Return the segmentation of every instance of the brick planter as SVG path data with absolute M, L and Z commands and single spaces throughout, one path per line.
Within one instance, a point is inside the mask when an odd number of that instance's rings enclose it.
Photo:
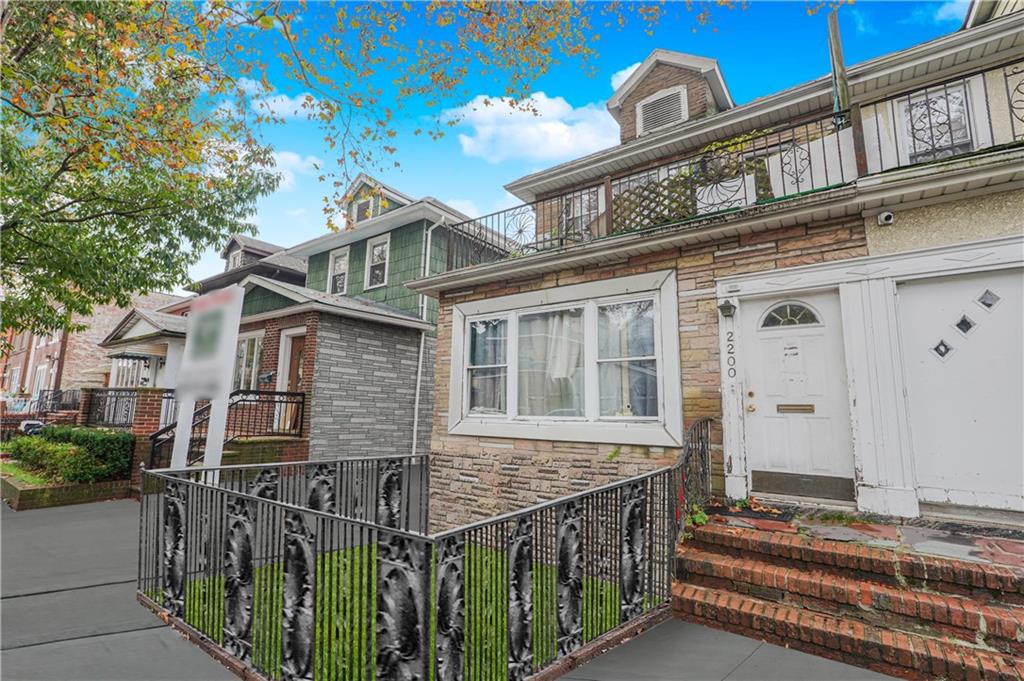
M 129 480 L 118 480 L 87 484 L 55 485 L 39 487 L 28 485 L 9 476 L 0 476 L 0 490 L 2 496 L 15 511 L 125 498 L 129 495 Z

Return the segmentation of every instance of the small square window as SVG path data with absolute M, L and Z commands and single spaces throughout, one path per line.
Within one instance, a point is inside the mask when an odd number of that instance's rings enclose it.
M 976 323 L 966 315 L 962 315 L 960 319 L 954 325 L 963 335 L 967 335 L 976 327 Z
M 941 340 L 930 350 L 941 359 L 945 359 L 953 350 L 953 347 L 948 344 L 945 340 Z
M 993 309 L 1002 298 L 987 288 L 977 299 L 978 304 L 989 310 Z

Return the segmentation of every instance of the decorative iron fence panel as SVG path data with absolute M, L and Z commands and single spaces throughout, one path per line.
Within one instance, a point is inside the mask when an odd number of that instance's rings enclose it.
M 59 411 L 74 411 L 79 408 L 81 393 L 80 389 L 70 389 L 66 390 L 40 390 L 37 400 L 37 411 L 42 414 Z
M 682 472 L 685 488 L 685 497 L 690 508 L 695 504 L 701 506 L 705 505 L 712 495 L 710 462 L 712 429 L 716 419 L 712 418 L 705 418 L 694 422 L 687 430 L 682 457 Z M 685 512 L 691 510 L 687 508 Z
M 682 471 L 676 466 L 435 535 L 398 528 L 426 521 L 426 503 L 415 523 L 402 509 L 418 506 L 401 498 L 414 493 L 413 476 L 418 465 L 426 476 L 425 457 L 376 458 L 256 467 L 226 467 L 203 471 L 143 471 L 138 588 L 142 601 L 187 623 L 262 676 L 274 679 L 523 679 L 600 636 L 664 604 L 669 598 L 672 556 L 681 516 Z M 379 503 L 353 507 L 342 501 L 346 488 L 376 486 Z M 372 470 L 376 480 L 356 479 Z M 351 511 L 373 520 L 345 517 Z
M 90 425 L 114 428 L 130 428 L 133 423 L 138 392 L 134 389 L 113 388 L 93 390 L 89 404 L 88 423 Z

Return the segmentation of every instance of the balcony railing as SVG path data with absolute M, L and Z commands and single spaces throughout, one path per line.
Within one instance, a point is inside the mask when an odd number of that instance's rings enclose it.
M 129 428 L 133 425 L 135 408 L 138 394 L 135 389 L 113 388 L 115 389 L 98 389 L 93 391 L 90 399 L 88 415 L 88 425 L 112 428 Z
M 69 389 L 67 390 L 40 390 L 37 399 L 37 411 L 42 414 L 46 414 L 59 411 L 76 411 L 79 407 L 82 392 L 78 389 Z
M 448 230 L 446 271 L 576 245 L 608 236 L 669 226 L 820 191 L 854 182 L 859 176 L 960 155 L 1024 140 L 1024 62 L 1016 62 L 862 105 L 860 115 L 829 116 L 785 128 L 756 131 L 706 147 L 699 153 L 619 177 L 609 177 L 597 184 L 453 225 Z
M 434 535 L 416 527 L 417 513 L 403 513 L 409 493 L 423 496 L 428 482 L 422 456 L 248 467 L 240 475 L 228 468 L 215 471 L 142 471 L 139 600 L 236 663 L 240 676 L 273 679 L 433 679 L 440 681 L 526 678 L 609 632 L 664 606 L 670 595 L 672 557 L 684 508 L 682 463 Z M 374 501 L 371 514 L 341 501 L 352 490 Z

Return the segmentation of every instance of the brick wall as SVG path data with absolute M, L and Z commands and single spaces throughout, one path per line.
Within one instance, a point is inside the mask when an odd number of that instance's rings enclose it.
M 88 327 L 71 335 L 68 340 L 63 361 L 59 389 L 71 389 L 89 386 L 98 387 L 104 385 L 104 373 L 110 371 L 110 361 L 105 350 L 98 345 L 128 313 L 131 309 L 121 308 L 113 304 L 94 306 L 93 314 L 86 318 L 77 317 L 72 321 L 85 323 Z M 132 307 L 147 310 L 153 310 L 180 300 L 179 296 L 163 293 L 154 293 L 133 298 Z
M 326 316 L 322 320 L 317 341 L 318 355 L 314 378 L 314 398 L 312 407 L 310 459 L 366 455 L 403 454 L 411 453 L 421 332 L 414 330 L 355 319 Z M 428 337 L 424 355 L 420 407 L 421 437 L 418 443 L 422 453 L 426 453 L 428 425 L 433 410 L 432 353 L 434 341 Z
M 707 111 L 708 87 L 705 79 L 699 72 L 673 65 L 659 63 L 654 66 L 647 75 L 629 94 L 622 102 L 619 118 L 620 140 L 624 143 L 636 138 L 637 134 L 635 109 L 637 103 L 663 89 L 685 84 L 687 91 L 688 115 L 690 120 L 703 117 Z
M 679 290 L 680 353 L 685 427 L 701 417 L 721 417 L 718 323 L 714 283 L 718 277 L 867 255 L 863 220 L 849 218 L 831 222 L 796 226 L 646 254 L 615 264 L 572 269 L 523 280 L 492 283 L 441 298 L 436 367 L 434 427 L 432 439 L 431 486 L 443 503 L 432 504 L 432 528 L 448 527 L 552 498 L 665 465 L 678 456 L 679 450 L 623 446 L 616 451 L 616 443 L 597 444 L 448 435 L 447 429 L 452 304 L 461 302 L 674 268 Z M 720 430 L 716 429 L 718 444 L 713 454 L 713 469 L 721 486 Z

